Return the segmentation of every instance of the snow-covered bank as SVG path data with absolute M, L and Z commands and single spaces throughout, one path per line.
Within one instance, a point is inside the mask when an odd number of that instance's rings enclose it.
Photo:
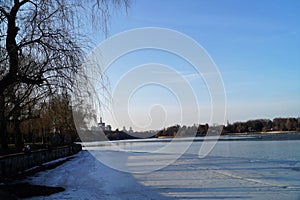
M 66 191 L 52 195 L 48 197 L 43 197 L 42 199 L 151 199 L 162 199 L 165 197 L 154 189 L 146 187 L 139 183 L 137 179 L 130 174 L 114 170 L 104 165 L 97 160 L 87 151 L 83 151 L 78 153 L 74 159 L 52 170 L 39 173 L 35 177 L 31 177 L 28 181 L 33 184 L 52 186 L 60 185 L 66 189 Z M 33 199 L 41 199 L 40 197 L 34 197 Z
M 296 156 L 296 159 L 286 159 L 274 156 L 275 159 L 266 159 L 251 157 L 251 155 L 244 157 L 225 155 L 221 148 L 227 148 L 226 145 L 221 143 L 216 152 L 203 159 L 199 159 L 194 150 L 198 146 L 192 146 L 190 150 L 174 163 L 160 170 L 148 173 L 131 174 L 114 170 L 104 165 L 96 159 L 87 151 L 83 151 L 76 155 L 75 158 L 52 170 L 41 172 L 32 177 L 27 181 L 33 184 L 64 187 L 66 191 L 48 196 L 43 199 L 171 199 L 175 198 L 184 199 L 225 199 L 229 198 L 254 199 L 300 199 L 300 161 Z M 134 144 L 131 144 L 128 161 L 136 160 L 141 156 L 146 156 L 143 152 L 134 152 Z M 116 159 L 119 152 L 107 149 L 97 150 L 104 156 L 110 157 L 110 159 Z M 281 145 L 289 145 L 290 149 L 289 153 L 295 151 L 295 156 L 299 150 L 299 141 L 294 141 L 294 143 L 284 143 Z M 145 163 L 137 163 L 131 167 L 143 168 L 154 164 L 150 162 Z M 236 142 L 231 144 L 240 148 L 245 144 Z M 273 145 L 279 145 L 274 143 L 270 143 L 269 148 Z M 41 199 L 41 197 L 31 198 L 34 199 Z M 133 164 L 131 161 L 126 164 Z M 126 160 L 120 161 L 118 162 L 126 162 Z M 219 151 L 224 154 L 218 154 Z

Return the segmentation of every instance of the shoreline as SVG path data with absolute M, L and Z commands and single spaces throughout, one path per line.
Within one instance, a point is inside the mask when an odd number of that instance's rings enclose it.
M 247 135 L 251 134 L 249 135 L 254 134 L 267 134 L 265 135 L 270 134 L 278 134 L 293 133 L 300 133 L 300 131 L 269 131 L 265 132 L 251 132 L 235 133 L 229 133 L 228 135 Z M 228 134 L 224 134 L 226 135 Z
M 83 147 L 91 147 L 105 145 L 119 144 L 128 143 L 146 143 L 167 142 L 165 143 L 172 142 L 184 142 L 192 140 L 195 142 L 212 141 L 229 141 L 227 142 L 234 141 L 258 141 L 256 142 L 263 141 L 275 141 L 296 140 L 300 140 L 300 132 L 285 132 L 281 133 L 277 133 L 271 134 L 273 133 L 263 134 L 253 134 L 255 133 L 247 134 L 239 134 L 221 135 L 220 137 L 216 136 L 208 136 L 207 138 L 203 136 L 193 137 L 181 137 L 173 138 L 175 137 L 161 138 L 154 138 L 146 139 L 148 138 L 139 139 L 117 140 L 105 141 L 82 142 Z

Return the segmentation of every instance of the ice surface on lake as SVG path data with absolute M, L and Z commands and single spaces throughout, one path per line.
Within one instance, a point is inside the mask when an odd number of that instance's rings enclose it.
M 172 199 L 176 198 L 181 199 L 281 199 L 300 199 L 300 141 L 224 141 L 218 142 L 214 149 L 207 157 L 200 159 L 197 154 L 202 142 L 194 142 L 185 154 L 173 163 L 162 169 L 149 173 L 140 173 L 134 174 L 117 171 L 106 166 L 93 157 L 88 151 L 82 151 L 71 160 L 52 170 L 41 172 L 27 180 L 31 183 L 43 185 L 65 187 L 66 191 L 48 196 L 43 199 Z M 121 163 L 125 166 L 138 169 L 145 168 L 157 164 L 155 160 L 147 159 L 147 151 L 153 151 L 151 158 L 167 157 L 173 153 L 167 151 L 164 155 L 154 152 L 158 148 L 162 148 L 165 142 L 139 142 L 131 143 L 127 141 L 114 146 L 104 145 L 87 147 L 92 153 L 99 154 L 106 159 Z M 178 142 L 178 146 L 185 144 L 182 142 Z M 41 199 L 39 196 L 32 199 Z

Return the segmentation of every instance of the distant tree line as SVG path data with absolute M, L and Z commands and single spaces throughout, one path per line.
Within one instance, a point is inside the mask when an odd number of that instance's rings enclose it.
M 255 132 L 259 132 L 280 131 L 300 131 L 300 119 L 299 117 L 297 118 L 274 118 L 273 120 L 267 119 L 263 119 L 251 120 L 244 122 L 236 122 L 232 124 L 228 123 L 225 127 L 224 125 L 223 133 L 238 133 Z
M 300 117 L 297 118 L 276 118 L 272 120 L 268 119 L 263 119 L 249 120 L 245 122 L 235 122 L 231 124 L 228 121 L 227 125 L 209 126 L 208 124 L 204 124 L 189 126 L 182 126 L 177 125 L 169 127 L 159 131 L 154 137 L 163 137 L 186 136 L 206 136 L 209 130 L 211 135 L 218 133 L 220 129 L 222 134 L 247 133 L 278 131 L 300 131 Z
M 268 119 L 263 119 L 249 120 L 245 122 L 241 122 L 227 123 L 227 125 L 219 125 L 209 126 L 207 123 L 198 125 L 194 124 L 193 126 L 185 126 L 176 125 L 165 128 L 154 133 L 146 132 L 135 132 L 131 133 L 117 129 L 114 131 L 103 130 L 104 134 L 97 134 L 97 131 L 90 131 L 82 120 L 81 123 L 77 122 L 77 131 L 81 132 L 80 137 L 77 134 L 73 119 L 70 114 L 71 110 L 67 97 L 60 96 L 54 99 L 45 108 L 39 118 L 31 119 L 33 124 L 30 127 L 30 121 L 23 121 L 23 129 L 24 137 L 30 141 L 48 142 L 54 144 L 63 144 L 67 142 L 80 141 L 90 141 L 113 140 L 122 140 L 131 139 L 150 138 L 181 137 L 205 137 L 209 132 L 209 135 L 215 135 L 221 132 L 222 135 L 240 133 L 256 133 L 276 131 L 300 131 L 300 118 L 276 118 L 272 120 Z M 77 116 L 81 115 L 79 111 L 73 110 L 73 112 L 77 112 Z M 34 126 L 34 124 L 40 124 L 40 126 Z M 90 118 L 97 118 L 94 115 Z M 80 120 L 80 116 L 79 118 L 76 120 Z
M 165 137 L 186 136 L 204 136 L 206 135 L 210 125 L 206 124 L 204 125 L 182 126 L 182 127 L 179 125 L 172 126 L 159 131 L 156 135 L 156 137 Z
M 112 140 L 139 139 L 137 138 L 155 138 L 180 137 L 202 137 L 208 135 L 216 135 L 220 133 L 220 131 L 222 135 L 228 134 L 243 133 L 261 133 L 275 131 L 282 131 L 280 132 L 289 131 L 300 131 L 300 118 L 276 118 L 272 120 L 268 119 L 263 119 L 249 120 L 245 122 L 241 122 L 227 123 L 227 125 L 217 125 L 209 126 L 207 123 L 198 125 L 194 124 L 193 126 L 185 126 L 176 125 L 168 127 L 158 131 L 154 134 L 149 132 L 138 132 L 130 133 L 118 130 L 114 131 L 104 131 L 107 139 Z M 90 138 L 87 140 L 95 141 L 94 138 Z M 90 136 L 92 134 L 86 134 Z

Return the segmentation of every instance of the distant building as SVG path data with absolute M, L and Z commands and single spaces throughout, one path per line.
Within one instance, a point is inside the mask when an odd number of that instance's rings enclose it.
M 103 129 L 105 129 L 105 124 L 102 120 L 102 117 L 100 117 L 100 122 L 98 124 L 99 127 Z
M 98 128 L 101 128 L 102 130 L 111 131 L 112 129 L 111 125 L 106 125 L 105 122 L 104 123 L 102 117 L 100 117 L 100 122 L 98 124 Z

